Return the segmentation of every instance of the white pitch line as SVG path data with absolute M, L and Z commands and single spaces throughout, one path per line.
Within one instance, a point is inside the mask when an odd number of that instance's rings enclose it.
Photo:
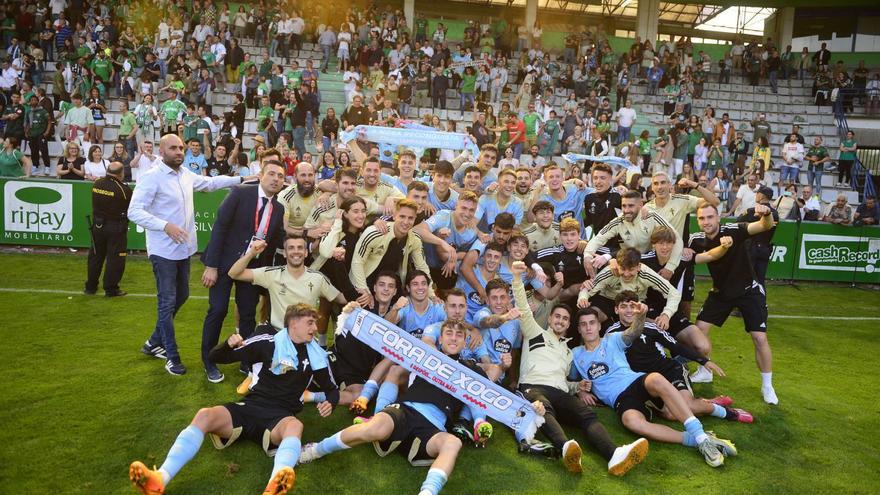
M 879 321 L 880 317 L 858 317 L 836 316 L 794 315 L 787 315 L 769 314 L 768 318 L 783 319 L 827 320 L 854 321 Z M 0 292 L 19 293 L 38 293 L 68 295 L 75 295 L 86 296 L 80 291 L 73 291 L 49 289 L 4 288 L 0 286 Z M 149 298 L 156 298 L 155 294 L 129 293 L 124 297 Z M 208 296 L 190 296 L 189 299 L 208 299 Z
M 0 287 L 0 292 L 21 293 L 41 293 L 48 294 L 71 295 L 77 295 L 87 297 L 93 297 L 91 296 L 87 296 L 81 291 L 56 290 L 54 289 L 37 289 L 15 288 L 6 288 Z M 155 298 L 156 294 L 129 293 L 124 297 L 147 298 Z M 189 299 L 208 299 L 208 296 L 189 296 Z

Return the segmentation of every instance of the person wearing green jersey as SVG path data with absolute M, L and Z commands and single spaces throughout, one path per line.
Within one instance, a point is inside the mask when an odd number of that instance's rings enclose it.
M 49 175 L 49 168 L 48 137 L 50 129 L 49 123 L 51 118 L 48 113 L 42 106 L 38 104 L 38 96 L 32 95 L 29 99 L 24 125 L 25 131 L 28 141 L 28 145 L 31 151 L 31 159 L 32 165 L 36 167 L 35 174 L 41 175 Z M 39 166 L 41 156 L 43 164 L 43 173 L 40 174 Z
M 525 125 L 525 136 L 527 144 L 530 147 L 536 144 L 537 140 L 537 130 L 539 126 L 543 125 L 543 121 L 539 113 L 536 112 L 534 103 L 528 103 L 528 112 L 523 116 L 522 120 Z
M 858 148 L 854 132 L 850 130 L 846 133 L 846 138 L 841 142 L 839 147 L 840 153 L 838 161 L 838 186 L 849 187 L 851 179 L 851 171 L 853 163 L 856 158 L 856 152 Z
M 814 144 L 807 151 L 805 155 L 805 160 L 807 163 L 808 185 L 814 186 L 814 189 L 820 197 L 822 189 L 821 182 L 825 163 L 830 162 L 830 157 L 827 148 L 822 145 L 822 139 L 819 135 L 814 138 Z
M 0 177 L 30 177 L 31 173 L 31 160 L 18 148 L 19 140 L 11 136 L 7 136 L 2 142 L 2 149 L 0 149 Z
M 466 67 L 461 77 L 461 85 L 459 89 L 460 93 L 460 105 L 461 111 L 465 111 L 469 109 L 476 110 L 475 105 L 475 87 L 477 76 L 474 67 Z
M 160 116 L 162 124 L 162 135 L 169 132 L 176 133 L 176 125 L 181 119 L 182 114 L 186 112 L 186 105 L 178 99 L 178 93 L 174 92 L 171 98 L 163 103 L 160 108 Z
M 104 81 L 112 81 L 115 71 L 112 61 L 108 58 L 103 50 L 98 50 L 94 59 L 90 62 L 90 67 L 95 76 L 99 76 Z

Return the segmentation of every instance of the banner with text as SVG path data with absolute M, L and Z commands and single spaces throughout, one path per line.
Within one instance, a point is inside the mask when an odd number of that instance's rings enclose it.
M 0 203 L 4 215 L 0 238 L 1 244 L 53 246 L 76 248 L 88 248 L 91 244 L 89 221 L 92 212 L 91 201 L 92 182 L 86 181 L 71 181 L 48 179 L 0 179 L 3 191 Z M 209 193 L 194 192 L 194 209 L 199 251 L 203 250 L 209 241 L 218 208 L 227 192 L 223 190 Z M 145 234 L 141 227 L 130 222 L 128 233 L 128 250 L 145 250 Z

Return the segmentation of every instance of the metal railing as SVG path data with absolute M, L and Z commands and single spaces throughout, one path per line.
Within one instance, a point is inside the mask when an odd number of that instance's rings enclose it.
M 856 154 L 851 173 L 852 179 L 850 185 L 853 190 L 860 194 L 862 202 L 868 196 L 876 197 L 876 190 L 872 170 L 876 173 L 880 165 L 880 150 L 866 150 L 865 154 L 860 149 Z M 845 138 L 849 130 L 844 104 L 846 98 L 854 99 L 858 96 L 865 93 L 864 89 L 842 88 L 837 91 L 833 107 L 834 115 L 838 129 L 838 133 L 841 139 Z M 868 166 L 861 161 L 862 156 L 872 159 Z

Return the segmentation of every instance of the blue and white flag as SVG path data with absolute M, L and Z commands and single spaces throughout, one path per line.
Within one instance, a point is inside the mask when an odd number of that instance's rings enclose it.
M 470 151 L 475 160 L 479 153 L 479 148 L 467 134 L 446 132 L 413 128 L 400 128 L 376 126 L 362 126 L 357 126 L 351 130 L 340 133 L 340 139 L 343 143 L 347 143 L 361 135 L 368 141 L 406 147 L 411 149 L 420 157 L 420 151 L 427 149 L 450 149 L 459 150 L 466 149 Z
M 562 155 L 563 159 L 570 163 L 575 163 L 579 161 L 588 161 L 606 163 L 629 169 L 635 166 L 628 160 L 622 157 L 610 156 L 599 156 L 569 153 Z
M 452 359 L 438 350 L 374 314 L 361 309 L 356 309 L 344 320 L 343 327 L 347 332 L 381 354 L 445 392 L 474 408 L 484 411 L 486 415 L 510 427 L 517 433 L 517 437 L 531 440 L 544 421 L 543 417 L 537 414 L 527 400 L 501 387 L 484 376 Z

